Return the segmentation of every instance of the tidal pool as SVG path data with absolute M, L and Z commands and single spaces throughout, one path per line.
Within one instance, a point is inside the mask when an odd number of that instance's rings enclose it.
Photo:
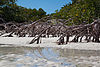
M 68 49 L 52 48 L 32 47 L 0 47 L 0 67 L 92 67 L 97 66 L 95 67 L 100 67 L 100 51 L 90 50 L 86 51 L 88 50 L 78 50 Z

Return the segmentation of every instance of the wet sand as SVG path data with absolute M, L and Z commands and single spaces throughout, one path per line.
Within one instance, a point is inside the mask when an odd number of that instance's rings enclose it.
M 81 43 L 70 43 L 61 45 L 57 45 L 57 43 L 56 43 L 59 38 L 57 37 L 51 38 L 53 37 L 49 38 L 42 38 L 42 43 L 40 44 L 35 44 L 37 43 L 31 44 L 28 43 L 34 38 L 32 37 L 0 37 L 0 67 L 100 67 L 100 43 L 95 43 L 91 42 L 87 43 L 85 41 Z M 71 40 L 73 38 L 72 36 Z

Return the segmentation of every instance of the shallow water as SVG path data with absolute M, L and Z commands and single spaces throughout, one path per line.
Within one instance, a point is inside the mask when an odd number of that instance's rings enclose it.
M 100 51 L 93 51 L 77 50 L 68 49 L 52 48 L 46 48 L 34 47 L 36 48 L 28 47 L 0 47 L 0 67 L 94 67 L 92 66 L 100 67 L 99 64 L 100 66 Z

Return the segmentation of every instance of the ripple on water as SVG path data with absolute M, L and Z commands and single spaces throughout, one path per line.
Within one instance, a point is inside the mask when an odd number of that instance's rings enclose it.
M 64 58 L 59 55 L 58 51 L 55 50 L 57 49 L 51 48 L 34 48 L 20 47 L 15 47 L 17 48 L 11 47 L 6 48 L 8 47 L 0 47 L 0 67 L 74 67 L 76 66 L 71 63 L 72 62 L 67 62 L 67 59 Z

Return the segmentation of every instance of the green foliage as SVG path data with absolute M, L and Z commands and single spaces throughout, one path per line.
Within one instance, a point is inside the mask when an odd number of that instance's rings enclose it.
M 45 14 L 46 16 L 46 12 L 41 8 L 39 8 L 38 13 L 39 18 L 44 17 Z
M 13 4 L 17 1 L 15 0 L 0 0 L 0 7 L 4 7 L 9 5 L 12 4 Z
M 100 0 L 72 0 L 72 3 L 70 3 L 61 8 L 61 10 L 60 11 L 55 13 L 56 14 L 52 14 L 52 15 L 54 18 L 58 18 L 67 19 L 71 18 L 74 19 L 66 23 L 70 24 L 68 25 L 76 24 L 80 24 L 84 22 L 85 20 L 87 24 L 88 23 L 91 23 L 93 20 L 93 18 L 98 17 L 100 17 Z
M 34 21 L 39 19 L 45 16 L 46 16 L 46 12 L 41 8 L 38 10 L 34 8 L 35 9 L 28 9 L 24 7 L 18 6 L 15 2 L 17 1 L 15 0 L 0 0 L 0 15 L 2 15 L 2 18 L 8 22 L 11 21 L 19 22 L 30 21 Z

